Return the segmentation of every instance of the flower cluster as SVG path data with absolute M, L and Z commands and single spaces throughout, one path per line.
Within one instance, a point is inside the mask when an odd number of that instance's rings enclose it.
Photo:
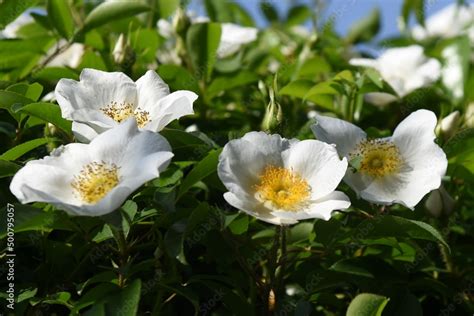
M 111 212 L 120 207 L 129 195 L 146 182 L 157 177 L 168 166 L 173 155 L 168 141 L 157 132 L 164 128 L 169 122 L 182 116 L 193 113 L 193 102 L 197 99 L 197 95 L 190 91 L 178 91 L 170 93 L 168 85 L 153 71 L 149 71 L 135 83 L 123 73 L 110 73 L 86 68 L 81 74 L 79 82 L 69 79 L 61 79 L 56 88 L 56 95 L 63 117 L 73 121 L 73 131 L 78 139 L 89 144 L 75 143 L 60 147 L 43 159 L 30 161 L 14 176 L 10 186 L 11 192 L 23 203 L 38 201 L 49 203 L 73 215 L 100 216 Z

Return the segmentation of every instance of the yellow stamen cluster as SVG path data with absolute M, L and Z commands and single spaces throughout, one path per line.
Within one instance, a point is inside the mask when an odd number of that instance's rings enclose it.
M 78 175 L 74 176 L 74 179 L 71 185 L 80 199 L 87 203 L 91 204 L 96 203 L 100 200 L 119 183 L 118 167 L 114 164 L 108 164 L 102 161 L 100 162 L 92 162 L 84 166 Z
M 378 139 L 374 139 L 368 140 L 359 143 L 355 151 L 348 156 L 351 160 L 358 157 L 361 157 L 360 167 L 359 171 L 376 178 L 394 174 L 399 171 L 403 163 L 403 161 L 398 148 L 394 143 L 388 140 Z
M 147 123 L 151 121 L 149 117 L 149 112 L 142 110 L 138 108 L 134 109 L 134 105 L 131 103 L 118 103 L 114 101 L 109 104 L 101 109 L 102 112 L 114 120 L 119 123 L 131 117 L 135 117 L 138 127 L 144 127 Z
M 256 197 L 264 203 L 269 202 L 276 208 L 287 211 L 298 211 L 302 208 L 310 195 L 311 189 L 306 180 L 296 173 L 291 170 L 271 165 L 266 167 L 260 177 L 260 181 L 254 188 L 256 191 Z

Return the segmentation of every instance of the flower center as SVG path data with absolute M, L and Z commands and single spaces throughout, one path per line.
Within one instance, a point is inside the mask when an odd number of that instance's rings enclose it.
M 142 128 L 149 122 L 151 121 L 149 117 L 149 112 L 142 110 L 139 108 L 134 109 L 134 105 L 131 103 L 118 103 L 114 101 L 108 105 L 100 109 L 103 113 L 119 123 L 131 117 L 135 117 L 138 127 Z
M 260 182 L 254 187 L 256 191 L 256 198 L 265 203 L 270 203 L 273 207 L 287 211 L 298 211 L 305 203 L 308 198 L 309 198 L 311 189 L 306 180 L 296 173 L 292 171 L 281 167 L 271 166 L 267 166 L 260 176 Z
M 394 143 L 388 140 L 376 139 L 371 140 L 367 140 L 360 143 L 357 147 L 355 151 L 349 154 L 349 159 L 360 158 L 360 166 L 359 171 L 367 174 L 373 177 L 378 178 L 397 173 L 402 165 L 403 161 L 398 148 Z
M 108 164 L 102 161 L 100 162 L 92 162 L 84 166 L 78 175 L 74 175 L 74 179 L 71 184 L 77 195 L 85 202 L 91 204 L 98 202 L 100 200 L 119 183 L 118 168 L 115 164 Z

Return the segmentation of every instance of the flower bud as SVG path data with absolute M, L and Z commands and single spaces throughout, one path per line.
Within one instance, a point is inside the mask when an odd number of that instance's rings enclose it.
M 445 138 L 449 138 L 453 135 L 454 135 L 457 130 L 459 126 L 460 120 L 460 115 L 459 111 L 454 111 L 442 119 L 440 123 L 438 124 L 437 128 L 437 132 L 442 134 Z
M 432 191 L 428 197 L 425 202 L 425 206 L 431 215 L 435 217 L 439 217 L 442 215 L 449 216 L 452 212 L 454 208 L 455 201 L 444 188 L 442 185 L 439 189 Z
M 277 130 L 280 126 L 282 122 L 283 113 L 280 105 L 274 99 L 274 92 L 272 88 L 270 88 L 270 101 L 267 106 L 264 118 L 261 127 L 263 131 L 269 132 L 273 132 Z
M 180 8 L 178 8 L 172 20 L 172 25 L 173 29 L 176 33 L 184 38 L 184 36 L 187 30 L 191 24 L 191 22 L 189 18 L 185 12 Z
M 134 64 L 135 60 L 135 54 L 133 50 L 130 46 L 123 33 L 119 35 L 119 37 L 112 53 L 115 63 L 122 66 L 122 68 L 129 68 Z

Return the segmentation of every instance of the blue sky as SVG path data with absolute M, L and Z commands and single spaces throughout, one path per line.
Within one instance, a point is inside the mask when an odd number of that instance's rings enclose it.
M 381 38 L 398 34 L 397 20 L 402 6 L 403 0 L 324 0 L 327 4 L 325 15 L 327 17 L 334 15 L 338 17 L 335 25 L 337 33 L 345 34 L 352 24 L 366 15 L 375 7 L 379 7 L 383 16 L 382 21 L 382 28 L 378 37 Z M 259 0 L 235 0 L 248 10 L 260 26 L 264 26 L 264 19 L 258 7 Z M 313 2 L 310 0 L 266 0 L 271 2 L 279 11 L 283 15 L 293 3 L 309 4 Z M 425 0 L 427 8 L 427 16 L 456 1 L 457 0 Z M 202 4 L 204 0 L 191 0 L 191 8 L 199 13 L 203 13 Z M 465 2 L 474 2 L 474 0 L 469 0 Z M 230 0 L 221 0 L 225 2 Z

